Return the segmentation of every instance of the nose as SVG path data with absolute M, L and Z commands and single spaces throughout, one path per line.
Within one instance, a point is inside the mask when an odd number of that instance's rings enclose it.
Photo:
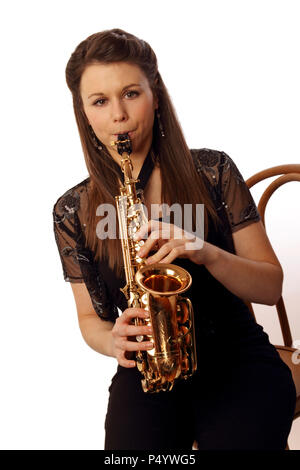
M 115 122 L 119 122 L 126 121 L 128 117 L 127 112 L 123 103 L 118 100 L 117 100 L 113 103 L 112 110 L 112 117 L 114 121 Z

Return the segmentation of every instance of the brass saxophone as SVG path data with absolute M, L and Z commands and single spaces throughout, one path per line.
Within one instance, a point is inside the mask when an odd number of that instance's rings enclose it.
M 149 319 L 134 318 L 134 325 L 152 325 L 152 335 L 140 336 L 135 337 L 137 341 L 147 340 L 152 342 L 154 346 L 150 351 L 136 351 L 136 364 L 143 377 L 141 381 L 144 392 L 151 392 L 168 391 L 172 389 L 176 379 L 187 379 L 197 370 L 197 364 L 193 308 L 190 300 L 180 295 L 190 287 L 192 280 L 191 275 L 184 269 L 176 265 L 159 263 L 149 265 L 145 265 L 145 258 L 139 257 L 138 252 L 144 241 L 134 241 L 133 236 L 147 220 L 144 209 L 143 197 L 138 197 L 135 185 L 139 180 L 133 179 L 130 155 L 132 151 L 131 141 L 128 134 L 119 134 L 116 141 L 110 143 L 117 146 L 118 152 L 121 156 L 121 168 L 124 175 L 124 186 L 120 186 L 120 195 L 115 196 L 126 279 L 126 285 L 120 289 L 126 297 L 129 307 L 143 308 L 149 312 Z

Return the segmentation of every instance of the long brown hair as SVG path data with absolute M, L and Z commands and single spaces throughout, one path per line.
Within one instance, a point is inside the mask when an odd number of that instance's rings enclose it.
M 166 137 L 162 137 L 156 117 L 154 121 L 151 154 L 153 161 L 160 166 L 162 182 L 162 202 L 170 205 L 174 203 L 185 204 L 193 204 L 193 228 L 195 217 L 195 206 L 200 203 L 204 203 L 205 229 L 205 240 L 207 236 L 208 212 L 214 225 L 218 224 L 218 217 L 206 187 L 201 177 L 197 172 L 189 149 L 187 145 L 178 119 L 167 90 L 158 70 L 156 55 L 148 43 L 123 30 L 114 28 L 93 34 L 80 43 L 71 55 L 66 67 L 66 78 L 67 84 L 72 94 L 74 110 L 86 164 L 90 177 L 89 200 L 86 233 L 86 244 L 93 252 L 96 260 L 106 259 L 119 277 L 123 269 L 122 264 L 123 260 L 120 240 L 111 238 L 100 240 L 96 233 L 96 226 L 100 219 L 96 214 L 96 210 L 99 204 L 108 203 L 115 205 L 114 196 L 119 195 L 118 172 L 118 166 L 104 145 L 101 151 L 96 147 L 93 138 L 86 115 L 84 111 L 80 91 L 80 79 L 87 66 L 97 63 L 106 64 L 116 62 L 125 62 L 136 65 L 141 69 L 147 78 L 152 91 L 158 98 L 160 117 Z

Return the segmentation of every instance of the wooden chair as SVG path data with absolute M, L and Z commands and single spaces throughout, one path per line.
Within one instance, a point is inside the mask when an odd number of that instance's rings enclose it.
M 295 384 L 297 393 L 297 398 L 294 419 L 298 418 L 300 415 L 300 351 L 292 347 L 293 342 L 288 319 L 284 303 L 282 296 L 276 305 L 276 307 L 282 333 L 284 345 L 274 345 L 283 360 L 291 370 Z M 280 187 L 284 184 L 291 181 L 300 181 L 300 164 L 287 164 L 273 167 L 266 169 L 255 174 L 245 181 L 249 189 L 257 183 L 267 178 L 280 175 L 282 175 L 273 181 L 265 190 L 261 197 L 257 207 L 264 225 L 265 227 L 265 212 L 266 206 L 272 194 Z M 254 312 L 251 303 L 246 302 L 255 319 L 256 320 Z M 288 444 L 285 450 L 289 449 Z M 292 360 L 293 354 L 294 356 L 294 360 Z

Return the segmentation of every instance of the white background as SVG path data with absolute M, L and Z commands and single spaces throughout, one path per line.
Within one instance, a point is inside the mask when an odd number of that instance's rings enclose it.
M 225 151 L 234 160 L 245 179 L 260 170 L 280 164 L 300 162 L 299 112 L 300 105 L 299 26 L 299 2 L 290 0 L 229 0 L 189 1 L 175 0 L 153 1 L 61 1 L 41 2 L 28 0 L 1 3 L 1 142 L 2 241 L 1 258 L 2 292 L 1 296 L 2 324 L 0 335 L 1 359 L 0 440 L 2 449 L 103 449 L 105 417 L 110 380 L 116 369 L 116 360 L 102 356 L 87 346 L 80 333 L 71 286 L 64 281 L 52 226 L 52 207 L 61 194 L 88 176 L 73 113 L 71 98 L 64 76 L 66 63 L 79 42 L 99 30 L 120 27 L 148 41 L 157 54 L 160 71 L 170 93 L 190 148 L 206 147 Z M 300 340 L 299 291 L 299 183 L 293 182 L 282 187 L 273 197 L 267 210 L 266 225 L 269 237 L 284 269 L 285 277 L 283 291 L 294 340 Z M 274 344 L 283 343 L 274 307 L 255 305 L 258 319 Z M 290 449 L 300 449 L 300 421 L 294 423 L 289 441 Z M 263 183 L 251 192 L 257 202 L 264 187 Z

